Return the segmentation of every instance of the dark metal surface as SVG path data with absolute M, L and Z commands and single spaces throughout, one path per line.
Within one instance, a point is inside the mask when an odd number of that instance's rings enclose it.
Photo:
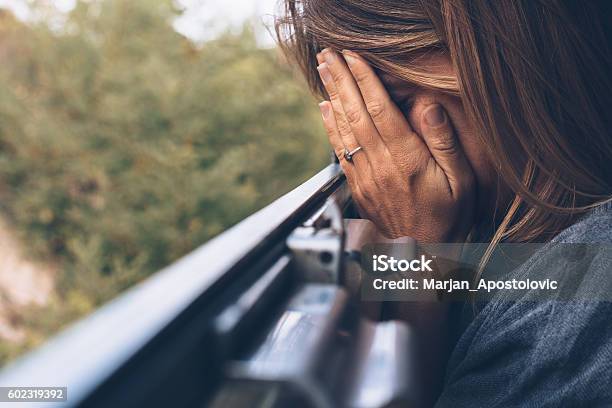
M 418 407 L 420 386 L 414 358 L 417 352 L 415 335 L 404 323 L 392 321 L 375 323 L 362 318 L 344 289 L 336 285 L 306 283 L 297 290 L 274 323 L 267 331 L 267 335 L 251 349 L 228 360 L 225 366 L 226 380 L 212 402 L 212 408 L 274 407 L 357 408 Z
M 211 341 L 208 324 L 212 319 L 211 314 L 240 288 L 230 289 L 243 281 L 246 286 L 250 276 L 256 277 L 266 266 L 266 257 L 276 259 L 275 253 L 283 250 L 285 237 L 298 225 L 306 220 L 344 180 L 339 167 L 333 163 L 300 186 L 206 244 L 127 292 L 52 339 L 42 347 L 5 368 L 0 375 L 0 386 L 30 386 L 59 385 L 68 387 L 68 403 L 62 404 L 40 403 L 43 407 L 62 406 L 76 406 L 84 402 L 91 406 L 138 406 L 150 400 L 159 402 L 174 401 L 176 406 L 196 401 L 207 391 L 200 381 L 210 380 L 210 367 L 198 368 L 208 363 L 204 350 Z M 164 384 L 175 389 L 159 389 Z M 149 394 L 150 398 L 136 397 Z
M 346 232 L 344 219 L 350 199 L 350 193 L 338 166 L 333 164 L 299 187 L 118 298 L 0 373 L 0 386 L 67 386 L 68 401 L 60 406 L 111 407 L 194 407 L 235 408 L 250 407 L 373 408 L 418 406 L 419 377 L 415 371 L 415 334 L 402 322 L 371 322 L 363 317 L 356 299 L 346 287 Z M 38 403 L 43 408 L 61 404 Z

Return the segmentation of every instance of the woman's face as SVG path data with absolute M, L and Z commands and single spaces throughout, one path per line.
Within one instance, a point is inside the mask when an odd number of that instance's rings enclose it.
M 467 118 L 461 102 L 460 98 L 438 91 L 426 89 L 384 73 L 379 72 L 380 77 L 392 98 L 400 108 L 414 129 L 419 133 L 421 113 L 425 107 L 435 102 L 443 106 L 448 114 L 475 175 L 477 184 L 477 212 L 488 219 L 492 216 L 495 209 L 498 179 L 495 169 L 488 157 L 486 150 L 475 133 L 474 128 Z M 454 75 L 452 65 L 449 59 L 445 56 L 437 54 L 429 54 L 421 57 L 416 61 L 412 61 L 411 66 L 417 64 L 422 69 L 437 74 Z

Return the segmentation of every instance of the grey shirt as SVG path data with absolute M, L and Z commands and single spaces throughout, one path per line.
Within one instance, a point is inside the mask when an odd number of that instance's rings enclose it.
M 560 281 L 559 299 L 542 299 L 530 292 L 510 300 L 501 293 L 495 295 L 476 314 L 460 336 L 448 363 L 445 387 L 435 407 L 505 407 L 612 406 L 612 301 L 612 250 L 612 217 L 612 205 L 608 204 L 600 207 L 558 235 L 529 261 L 511 273 L 518 277 L 540 277 L 563 272 L 562 276 L 572 276 L 567 282 Z M 586 258 L 575 264 L 564 259 L 564 244 L 586 244 L 590 248 Z

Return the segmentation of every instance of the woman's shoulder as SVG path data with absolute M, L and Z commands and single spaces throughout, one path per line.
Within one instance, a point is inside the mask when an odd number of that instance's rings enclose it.
M 509 278 L 541 282 L 548 281 L 556 283 L 554 290 L 538 289 L 522 291 L 501 291 L 493 297 L 492 302 L 500 304 L 495 308 L 501 311 L 507 311 L 513 307 L 514 301 L 532 303 L 529 307 L 548 306 L 547 301 L 560 302 L 565 305 L 568 301 L 572 306 L 577 302 L 612 302 L 612 276 L 610 272 L 612 265 L 612 201 L 598 207 L 564 230 L 551 241 L 538 249 L 527 261 L 510 273 Z
M 589 401 L 585 394 L 594 400 L 612 402 L 612 389 L 603 387 L 612 380 L 612 374 L 609 369 L 612 352 L 612 326 L 609 322 L 612 311 L 612 236 L 612 204 L 607 204 L 599 207 L 562 232 L 521 267 L 516 270 L 510 278 L 524 280 L 558 280 L 558 290 L 549 293 L 536 290 L 524 291 L 521 295 L 508 297 L 508 293 L 501 291 L 482 308 L 460 337 L 448 366 L 447 389 L 456 391 L 473 387 L 484 382 L 498 381 L 503 385 L 511 378 L 517 386 L 503 395 L 488 396 L 499 399 L 500 405 L 519 405 L 519 401 L 530 401 L 537 405 L 582 404 Z M 561 368 L 567 365 L 572 366 L 572 376 Z M 552 394 L 544 392 L 545 389 L 557 389 L 563 392 Z M 526 387 L 533 392 L 526 394 L 522 391 Z M 539 383 L 542 387 L 528 388 Z
M 612 403 L 612 373 L 609 369 L 612 352 L 612 327 L 609 323 L 612 308 L 612 204 L 606 204 L 593 211 L 565 230 L 521 267 L 510 278 L 536 281 L 550 279 L 558 282 L 557 290 L 550 292 L 531 290 L 517 296 L 501 291 L 482 308 L 460 337 L 449 362 L 445 390 L 437 406 L 458 406 L 456 396 L 465 393 L 482 394 L 482 384 L 496 383 L 505 391 L 486 396 L 489 402 L 496 401 L 500 406 L 537 405 L 561 406 L 566 405 L 587 405 L 598 402 Z M 572 376 L 561 367 L 572 366 Z M 549 393 L 549 389 L 557 389 L 558 393 Z
M 552 240 L 553 243 L 612 243 L 612 200 L 602 204 L 583 217 L 577 222 L 564 230 Z

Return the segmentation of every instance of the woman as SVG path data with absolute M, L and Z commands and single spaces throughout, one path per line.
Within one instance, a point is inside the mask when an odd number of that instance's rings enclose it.
M 610 2 L 514 0 L 486 1 L 446 0 L 285 0 L 287 15 L 276 25 L 283 49 L 300 66 L 314 92 L 328 99 L 320 104 L 325 130 L 342 166 L 360 212 L 389 237 L 410 236 L 422 242 L 491 242 L 490 248 L 501 242 L 612 243 L 612 157 L 611 116 L 607 110 L 612 107 Z M 473 316 L 462 332 L 447 366 L 446 380 L 436 406 L 612 405 L 612 309 L 610 302 L 505 302 L 495 297 Z M 586 287 L 612 291 L 612 279 L 609 252 L 594 254 L 582 278 Z M 537 259 L 553 256 L 545 252 Z M 490 251 L 481 260 L 486 264 Z

